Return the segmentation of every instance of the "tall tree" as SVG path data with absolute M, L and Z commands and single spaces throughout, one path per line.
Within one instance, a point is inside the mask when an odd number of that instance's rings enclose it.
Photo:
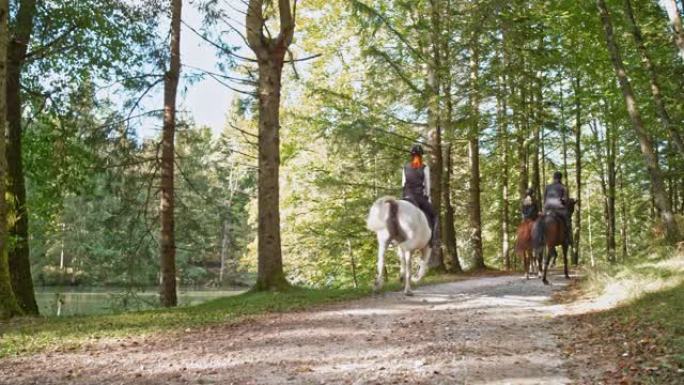
M 597 5 L 604 31 L 604 36 L 611 60 L 614 69 L 619 83 L 634 132 L 639 140 L 644 162 L 650 177 L 656 206 L 659 208 L 661 217 L 668 241 L 673 243 L 680 240 L 679 230 L 668 199 L 662 174 L 656 156 L 655 150 L 649 134 L 644 126 L 632 87 L 626 71 L 614 33 L 611 16 L 604 0 L 597 0 Z
M 0 92 L 0 319 L 8 318 L 21 313 L 20 309 L 11 286 L 8 260 L 7 207 L 5 186 L 6 176 L 5 140 L 6 120 L 6 98 L 5 93 Z M 9 5 L 8 0 L 0 0 L 0 91 L 6 87 L 8 34 Z
M 453 173 L 453 166 L 452 143 L 446 145 L 445 154 L 446 160 L 444 178 L 444 186 L 443 191 L 445 210 L 443 227 L 445 244 L 448 256 L 449 265 L 447 267 L 449 272 L 455 273 L 462 272 L 462 268 L 458 256 L 458 252 L 455 227 L 455 212 L 451 198 L 451 177 Z
M 472 265 L 478 269 L 486 267 L 484 259 L 482 243 L 481 205 L 480 178 L 480 156 L 479 152 L 480 118 L 479 71 L 480 62 L 479 51 L 479 43 L 476 32 L 471 41 L 470 53 L 469 106 L 470 125 L 468 139 L 468 155 L 470 168 L 469 179 L 469 202 L 468 206 L 469 222 L 469 239 L 472 255 Z
M 174 211 L 175 205 L 174 182 L 174 173 L 176 117 L 176 99 L 179 80 L 181 63 L 180 52 L 182 0 L 171 0 L 171 15 L 170 62 L 164 78 L 164 113 L 161 149 L 161 191 L 160 214 L 161 227 L 160 242 L 160 268 L 161 272 L 160 295 L 160 301 L 162 306 L 168 307 L 177 306 L 176 275 L 176 253 Z
M 657 113 L 663 126 L 676 146 L 680 154 L 684 154 L 684 144 L 679 133 L 673 125 L 666 107 L 662 94 L 660 83 L 650 54 L 647 49 L 641 30 L 635 18 L 632 5 L 630 0 L 623 0 L 623 6 L 625 15 L 629 28 L 638 50 L 643 65 L 648 75 L 651 90 Z
M 281 246 L 279 189 L 280 145 L 280 115 L 281 81 L 284 58 L 293 38 L 295 26 L 296 2 L 291 6 L 290 0 L 278 0 L 279 32 L 276 37 L 271 36 L 266 25 L 267 21 L 264 15 L 264 6 L 268 3 L 261 0 L 250 0 L 246 14 L 246 35 L 248 44 L 257 57 L 258 67 L 258 148 L 258 268 L 256 290 L 280 289 L 288 286 L 283 269 Z
M 576 216 L 574 223 L 573 246 L 571 259 L 574 265 L 579 265 L 582 216 L 582 199 L 580 199 L 582 192 L 582 149 L 581 145 L 582 131 L 582 112 L 581 89 L 582 84 L 579 75 L 575 75 L 573 82 L 573 88 L 575 111 L 575 123 L 574 132 L 575 136 L 574 145 L 575 169 L 575 195 L 578 200 L 575 208 Z
M 28 46 L 31 39 L 37 7 L 36 0 L 21 0 L 18 5 L 8 49 L 7 81 L 6 88 L 7 101 L 8 139 L 7 154 L 9 190 L 13 198 L 11 206 L 15 219 L 10 229 L 10 234 L 15 241 L 9 252 L 9 259 L 13 290 L 22 309 L 29 314 L 38 314 L 38 308 L 35 299 L 31 274 L 29 256 L 29 222 L 23 161 L 22 156 L 22 102 L 21 77 L 27 54 Z
M 444 209 L 444 219 L 442 223 L 444 243 L 447 256 L 448 263 L 447 267 L 449 271 L 455 273 L 462 272 L 462 268 L 458 256 L 455 219 L 455 209 L 451 198 L 452 190 L 453 160 L 453 155 L 452 151 L 453 145 L 452 141 L 455 135 L 456 129 L 453 118 L 454 107 L 452 97 L 452 82 L 453 80 L 451 72 L 448 68 L 451 56 L 451 49 L 448 38 L 441 38 L 443 63 L 446 63 L 444 73 L 445 80 L 442 84 L 445 109 L 443 126 L 445 135 L 444 166 L 443 185 L 442 189 Z M 451 1 L 447 1 L 445 8 L 446 13 L 448 16 L 451 9 Z M 453 32 L 448 25 L 444 29 L 446 36 L 450 36 Z
M 430 177 L 431 192 L 431 199 L 439 226 L 442 224 L 442 182 L 444 164 L 443 159 L 442 137 L 443 119 L 441 97 L 444 70 L 441 55 L 442 44 L 440 0 L 430 0 L 430 21 L 431 25 L 430 42 L 430 58 L 427 67 L 427 85 L 426 90 L 428 102 L 428 140 L 431 157 Z M 445 271 L 445 267 L 442 252 L 441 242 L 444 232 L 440 232 L 439 239 L 435 239 L 431 256 L 430 267 L 439 271 Z
M 497 95 L 497 133 L 500 141 L 499 146 L 501 166 L 502 173 L 500 182 L 501 212 L 500 216 L 501 246 L 502 259 L 507 270 L 511 270 L 511 263 L 509 253 L 509 172 L 508 168 L 509 158 L 508 126 L 507 109 L 507 105 L 505 97 L 505 82 L 504 75 L 500 75 L 498 82 L 499 89 Z
M 606 151 L 607 195 L 607 201 L 608 223 L 606 224 L 607 230 L 607 241 L 606 239 L 609 260 L 615 262 L 616 260 L 616 183 L 616 172 L 617 130 L 613 122 L 608 121 L 608 116 L 606 130 Z

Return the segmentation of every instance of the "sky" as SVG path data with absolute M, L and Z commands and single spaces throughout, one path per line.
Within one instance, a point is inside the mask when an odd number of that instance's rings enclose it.
M 226 115 L 236 93 L 208 76 L 203 80 L 191 83 L 182 78 L 179 85 L 177 106 L 179 110 L 188 111 L 197 126 L 205 126 L 210 127 L 215 135 L 221 132 L 224 126 Z M 187 27 L 182 24 L 181 39 L 181 62 L 184 66 L 200 68 L 214 72 L 220 72 L 217 68 L 218 60 L 215 48 L 203 40 Z M 203 16 L 190 2 L 184 1 L 182 20 L 196 30 L 200 30 Z M 162 108 L 163 102 L 163 84 L 159 84 L 141 104 L 141 112 Z M 158 118 L 141 120 L 141 125 L 138 129 L 138 134 L 142 139 L 156 137 L 160 134 L 161 122 Z M 243 47 L 239 52 L 246 56 L 253 56 L 242 40 L 235 32 L 225 36 L 229 44 Z M 242 16 L 233 10 L 229 16 L 242 21 Z M 164 33 L 169 29 L 167 20 L 162 26 Z M 187 75 L 192 69 L 183 66 L 182 70 Z

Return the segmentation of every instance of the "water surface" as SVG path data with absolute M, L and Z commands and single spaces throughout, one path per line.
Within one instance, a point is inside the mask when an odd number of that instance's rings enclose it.
M 130 292 L 123 288 L 79 287 L 50 287 L 42 288 L 38 287 L 36 291 L 36 298 L 41 315 L 54 316 L 59 312 L 61 316 L 74 315 L 101 314 L 109 314 L 124 311 L 149 309 L 159 307 L 159 295 L 155 288 L 138 292 Z M 195 305 L 212 299 L 240 294 L 246 290 L 242 288 L 226 288 L 214 290 L 196 289 L 184 289 L 178 291 L 178 302 L 179 306 Z

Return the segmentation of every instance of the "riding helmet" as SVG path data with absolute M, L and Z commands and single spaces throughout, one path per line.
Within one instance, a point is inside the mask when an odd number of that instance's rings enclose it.
M 413 145 L 410 151 L 411 155 L 421 155 L 421 157 L 424 153 L 422 146 L 418 144 L 414 144 L 416 145 Z

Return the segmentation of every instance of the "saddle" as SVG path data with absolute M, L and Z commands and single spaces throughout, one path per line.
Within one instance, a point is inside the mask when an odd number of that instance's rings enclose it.
M 405 196 L 400 199 L 410 203 L 417 208 L 422 212 L 423 212 L 425 216 L 429 223 L 430 214 L 412 197 Z
M 416 207 L 420 209 L 420 207 L 416 201 L 416 200 L 411 197 L 405 197 L 407 196 L 403 197 L 400 200 L 406 201 L 412 204 Z
M 555 219 L 565 223 L 566 219 L 566 215 L 563 213 L 556 210 L 550 209 L 549 209 L 544 212 L 544 215 L 550 216 L 555 218 Z

